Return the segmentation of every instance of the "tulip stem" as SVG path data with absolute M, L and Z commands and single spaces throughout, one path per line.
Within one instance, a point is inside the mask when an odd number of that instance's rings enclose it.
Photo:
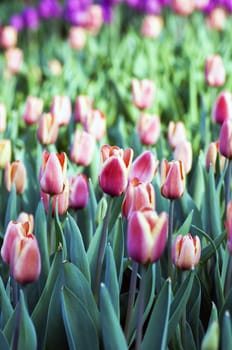
M 110 214 L 112 205 L 113 197 L 109 197 L 108 204 L 106 214 L 104 218 L 103 224 L 101 237 L 99 247 L 97 259 L 96 269 L 94 285 L 94 289 L 93 289 L 96 302 L 98 303 L 99 290 L 100 284 L 102 267 L 105 249 L 107 240 L 108 228 Z
M 12 346 L 12 350 L 18 350 L 19 334 L 20 325 L 21 315 L 21 304 L 20 301 L 17 307 L 15 319 L 14 330 L 13 335 Z
M 172 281 L 172 243 L 173 225 L 174 205 L 174 200 L 170 200 L 169 212 L 168 225 L 168 278 L 169 276 Z
M 19 287 L 17 281 L 12 277 L 11 278 L 12 295 L 12 303 L 14 307 L 15 307 L 18 302 L 19 296 Z
M 181 323 L 181 331 L 182 345 L 183 349 L 186 349 L 186 305 L 183 310 L 183 313 Z M 186 276 L 186 272 L 184 271 L 182 271 L 181 280 L 182 284 L 184 283 Z
M 141 273 L 140 288 L 138 306 L 137 324 L 136 337 L 135 350 L 140 350 L 141 346 L 142 339 L 143 325 L 143 319 L 144 305 L 144 301 L 146 282 L 145 284 L 146 277 L 145 279 L 146 271 L 146 267 L 145 265 L 141 265 Z
M 230 200 L 230 183 L 231 167 L 232 162 L 229 158 L 227 167 L 226 171 L 225 180 L 225 208 L 227 208 L 227 205 Z
M 124 334 L 125 332 L 125 337 L 128 343 L 129 337 L 129 328 L 131 320 L 134 303 L 136 290 L 136 284 L 138 268 L 138 263 L 134 261 L 133 260 L 132 269 L 132 270 L 130 282 L 129 293 L 128 300 L 128 304 L 126 316 L 125 327 Z

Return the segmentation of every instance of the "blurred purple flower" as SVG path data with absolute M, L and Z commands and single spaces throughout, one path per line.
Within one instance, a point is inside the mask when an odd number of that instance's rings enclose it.
M 12 15 L 9 21 L 9 24 L 14 27 L 17 31 L 21 31 L 24 27 L 24 23 L 23 16 L 20 14 L 15 14 L 13 15 Z
M 26 28 L 31 29 L 37 29 L 39 25 L 39 17 L 38 13 L 36 9 L 32 7 L 25 7 L 22 14 L 23 16 L 24 24 Z
M 60 4 L 57 0 L 41 0 L 38 6 L 38 10 L 40 17 L 45 19 L 54 18 L 60 17 L 62 13 L 62 8 Z

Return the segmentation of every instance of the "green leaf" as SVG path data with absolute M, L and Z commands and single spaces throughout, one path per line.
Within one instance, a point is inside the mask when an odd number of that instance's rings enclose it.
M 75 296 L 68 288 L 64 286 L 62 290 L 61 295 L 62 313 L 67 336 L 70 350 L 77 350 L 75 349 L 86 350 L 99 349 L 99 340 L 97 330 L 89 313 L 88 307 L 83 304 L 80 299 Z
M 165 283 L 158 296 L 153 309 L 151 315 L 144 337 L 143 342 L 142 340 L 141 350 L 145 350 L 154 348 L 156 349 L 165 350 L 167 347 L 168 323 L 170 310 L 171 300 L 171 283 L 169 279 Z
M 113 232 L 112 248 L 113 250 L 114 256 L 117 272 L 119 284 L 119 289 L 121 286 L 123 275 L 123 267 L 124 247 L 124 237 L 122 223 L 122 218 L 120 217 L 117 221 L 114 227 Z
M 0 330 L 0 349 L 3 350 L 10 350 L 9 344 L 3 332 Z
M 113 197 L 113 203 L 111 209 L 109 223 L 108 228 L 108 230 L 110 233 L 113 227 L 117 221 L 118 217 L 121 215 L 121 211 L 123 199 L 124 198 L 123 196 Z
M 93 285 L 95 278 L 96 269 L 98 252 L 101 238 L 102 232 L 103 222 L 101 222 L 98 226 L 95 233 L 94 234 L 88 249 L 87 254 L 88 261 L 90 269 L 91 278 L 91 282 L 92 284 Z
M 1 308 L 0 306 L 1 314 L 1 328 L 2 330 L 11 316 L 13 312 L 13 308 L 11 304 L 10 300 L 7 294 L 3 283 L 2 278 L 0 278 L 0 302 Z M 1 346 L 0 348 L 1 350 Z
M 186 313 L 188 320 L 189 326 L 191 327 L 191 331 L 194 337 L 197 346 L 199 349 L 199 343 L 198 345 L 199 339 L 199 329 L 201 320 L 200 319 L 201 296 L 201 287 L 199 279 L 195 276 L 192 287 L 192 289 L 187 305 L 186 309 Z M 196 319 L 200 321 L 196 322 Z
M 197 226 L 192 225 L 193 228 L 197 229 L 198 232 L 202 232 L 200 233 L 207 238 L 210 242 L 210 244 L 203 248 L 201 252 L 201 258 L 200 262 L 203 264 L 213 255 L 214 255 L 218 248 L 224 240 L 226 236 L 226 232 L 224 232 L 219 235 L 213 240 L 203 231 L 196 227 Z
M 221 330 L 221 344 L 220 348 L 221 350 L 225 350 L 232 349 L 232 334 L 231 323 L 231 319 L 229 311 L 227 309 L 224 314 L 223 316 Z
M 203 175 L 202 162 L 202 158 L 203 154 L 201 153 L 196 163 L 196 165 L 193 174 L 191 183 L 189 187 L 189 190 L 192 195 L 193 201 L 195 202 L 196 206 L 198 209 L 199 210 L 201 209 L 202 201 L 205 192 L 204 173 Z
M 193 211 L 192 209 L 182 225 L 181 226 L 178 230 L 175 235 L 177 236 L 177 235 L 181 234 L 181 235 L 185 234 L 189 232 L 192 220 L 193 215 Z
M 58 211 L 58 200 L 56 203 L 55 214 L 54 219 L 55 217 L 55 223 L 56 241 L 56 248 L 57 250 L 61 243 L 62 248 L 63 258 L 66 259 L 67 253 L 66 241 L 65 240 L 62 227 L 59 216 Z
M 107 288 L 110 295 L 112 304 L 114 307 L 115 312 L 117 317 L 119 318 L 120 316 L 119 301 L 119 287 L 115 262 L 112 249 L 110 245 L 108 243 L 106 250 L 106 262 L 105 281 L 105 285 Z
M 188 323 L 187 321 L 186 323 L 186 349 L 191 350 L 197 350 L 196 343 L 195 345 L 195 340 L 193 335 L 192 330 L 189 324 Z
M 82 238 L 80 231 L 75 221 L 71 215 L 67 213 L 67 217 L 65 222 L 64 231 L 64 235 L 66 240 L 67 248 L 68 260 L 69 260 L 79 268 L 88 281 L 90 281 L 90 274 L 88 261 Z
M 5 223 L 4 225 L 6 230 L 6 228 L 10 220 L 16 220 L 18 215 L 17 206 L 17 195 L 15 186 L 13 185 L 10 193 L 8 198 L 6 211 L 5 218 Z
M 117 317 L 115 313 L 114 307 L 112 304 L 111 299 L 106 287 L 102 282 L 100 292 L 100 315 L 104 348 L 108 350 L 126 350 L 128 349 L 124 335 L 121 326 Z

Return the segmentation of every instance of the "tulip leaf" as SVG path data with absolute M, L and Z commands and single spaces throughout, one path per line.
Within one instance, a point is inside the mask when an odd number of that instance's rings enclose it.
M 114 255 L 117 272 L 119 284 L 119 289 L 121 286 L 123 275 L 123 267 L 124 247 L 124 237 L 122 223 L 122 218 L 120 217 L 117 221 L 114 227 L 113 232 L 112 247 Z
M 199 211 L 200 209 L 202 204 L 202 200 L 205 192 L 204 187 L 205 189 L 204 177 L 202 165 L 202 158 L 203 154 L 201 152 L 200 155 L 196 163 L 196 165 L 193 174 L 191 183 L 189 187 L 189 191 L 191 194 L 195 204 L 198 209 Z
M 87 254 L 88 261 L 90 269 L 91 278 L 91 282 L 92 284 L 93 285 L 95 278 L 96 269 L 98 252 L 101 238 L 102 232 L 103 222 L 101 222 L 98 226 L 95 233 L 94 234 L 88 249 Z
M 0 306 L 1 314 L 1 318 L 0 320 L 1 328 L 2 330 L 11 316 L 13 312 L 13 308 L 11 304 L 10 300 L 7 294 L 3 283 L 2 278 L 0 278 L 0 302 L 1 308 Z M 1 350 L 1 345 L 0 348 Z
M 104 348 L 108 350 L 126 350 L 128 349 L 124 335 L 117 316 L 108 291 L 105 285 L 102 282 L 100 290 L 100 314 L 102 333 L 103 338 Z
M 201 299 L 201 287 L 199 279 L 198 280 L 197 275 L 194 279 L 191 292 L 186 308 L 186 313 L 188 317 L 189 326 L 191 327 L 194 338 L 198 343 L 199 335 L 200 315 Z M 199 320 L 199 322 L 196 322 L 196 319 Z M 198 346 L 197 347 L 199 348 L 199 344 L 197 344 Z
M 105 281 L 105 285 L 107 288 L 110 295 L 112 304 L 114 308 L 116 316 L 119 318 L 120 317 L 119 300 L 119 287 L 118 283 L 116 267 L 112 249 L 110 245 L 108 243 L 106 251 L 106 262 Z
M 221 350 L 225 350 L 232 349 L 232 333 L 231 322 L 231 318 L 230 314 L 228 310 L 226 310 L 224 314 L 222 319 L 221 334 L 221 344 L 220 348 Z
M 61 243 L 62 247 L 62 251 L 64 259 L 65 259 L 67 255 L 67 251 L 66 242 L 64 236 L 62 227 L 59 216 L 58 211 L 58 201 L 56 201 L 55 214 L 55 223 L 56 241 L 56 247 L 57 249 L 60 245 Z
M 5 230 L 10 220 L 16 220 L 18 215 L 17 204 L 17 195 L 15 186 L 13 183 L 12 188 L 12 189 L 8 197 L 7 206 L 5 216 L 5 225 L 4 223 L 5 228 Z
M 111 208 L 109 223 L 108 227 L 108 231 L 111 232 L 112 229 L 116 222 L 118 218 L 121 214 L 122 203 L 123 201 L 123 196 L 119 196 L 114 198 L 113 197 L 113 202 Z
M 3 332 L 0 330 L 0 349 L 3 350 L 10 350 L 10 347 L 8 342 Z
M 71 292 L 65 285 L 61 292 L 61 299 L 62 313 L 67 336 L 69 347 L 70 350 L 83 349 L 99 349 L 99 343 L 98 334 L 97 330 L 89 313 L 89 308 L 84 305 L 78 297 Z
M 167 348 L 168 323 L 170 310 L 171 300 L 171 284 L 170 280 L 166 280 L 166 281 L 158 296 L 152 311 L 146 331 L 142 343 L 141 350 L 151 349 L 153 348 L 163 350 Z
M 193 211 L 192 209 L 182 225 L 181 226 L 176 233 L 176 236 L 180 234 L 183 235 L 184 235 L 189 232 L 192 220 L 193 215 Z
M 90 280 L 90 274 L 88 261 L 80 231 L 75 221 L 71 215 L 67 213 L 67 216 L 64 227 L 64 235 L 66 240 L 67 248 L 67 255 L 68 253 L 67 259 L 77 266 L 89 282 Z
M 194 350 L 198 350 L 197 349 L 194 338 L 191 327 L 190 326 L 188 322 L 185 323 L 186 331 L 186 343 L 184 349 Z

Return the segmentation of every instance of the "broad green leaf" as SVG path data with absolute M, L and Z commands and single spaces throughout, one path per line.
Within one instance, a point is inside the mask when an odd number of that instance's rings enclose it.
M 10 300 L 7 294 L 3 283 L 2 278 L 0 278 L 0 302 L 1 308 L 0 306 L 1 314 L 1 318 L 0 320 L 1 328 L 2 330 L 11 316 L 13 312 L 13 308 L 11 304 Z M 1 346 L 0 348 L 1 350 Z
M 195 168 L 193 174 L 189 189 L 189 193 L 190 192 L 198 210 L 200 210 L 201 209 L 202 201 L 205 191 L 204 176 L 202 166 L 202 152 L 197 160 Z
M 16 220 L 18 215 L 17 202 L 17 195 L 15 186 L 13 184 L 12 189 L 8 197 L 7 206 L 5 216 L 5 225 L 4 223 L 5 228 L 5 230 L 10 220 Z
M 111 231 L 113 227 L 117 221 L 118 218 L 121 214 L 121 209 L 123 200 L 123 196 L 117 196 L 119 197 L 114 197 L 113 200 L 111 208 L 110 216 L 109 221 L 108 228 L 108 232 L 112 232 Z
M 10 350 L 10 347 L 8 342 L 3 332 L 0 330 L 0 349 L 3 350 Z
M 115 225 L 112 233 L 113 233 L 112 247 L 114 255 L 118 278 L 119 284 L 119 288 L 121 288 L 121 286 L 123 275 L 123 267 L 124 247 L 124 239 L 122 218 L 120 217 L 117 221 Z
M 108 350 L 126 350 L 128 349 L 124 335 L 121 326 L 117 317 L 115 313 L 114 306 L 112 305 L 111 298 L 105 285 L 101 283 L 100 296 L 100 314 L 102 333 L 104 348 Z
M 186 327 L 186 341 L 185 339 L 186 343 L 184 349 L 193 350 L 197 350 L 196 344 L 195 343 L 195 339 L 192 332 L 191 328 L 188 322 L 187 321 L 185 325 Z
M 187 316 L 189 325 L 191 327 L 191 331 L 194 337 L 196 345 L 199 349 L 199 343 L 198 345 L 199 339 L 199 335 L 200 318 L 201 298 L 201 287 L 199 279 L 195 276 L 192 287 L 192 290 L 187 304 L 186 311 Z M 197 323 L 196 319 L 199 320 Z
M 192 209 L 182 225 L 181 226 L 178 230 L 175 235 L 176 235 L 176 236 L 180 234 L 183 235 L 187 234 L 189 232 L 192 220 L 193 215 L 193 211 Z
M 168 323 L 170 310 L 171 300 L 171 283 L 169 279 L 165 283 L 158 296 L 152 311 L 146 331 L 142 343 L 141 350 L 145 350 L 154 348 L 156 349 L 165 350 L 167 347 Z
M 224 240 L 226 236 L 226 232 L 224 232 L 219 235 L 213 240 L 211 239 L 209 240 L 209 236 L 207 234 L 207 239 L 208 239 L 211 243 L 202 249 L 201 254 L 201 258 L 200 262 L 203 264 L 213 255 L 216 253 L 217 249 L 221 244 Z M 193 225 L 191 226 L 196 229 L 197 229 L 197 231 L 202 233 L 202 230 L 198 230 L 200 229 Z
M 230 314 L 228 310 L 224 313 L 222 320 L 221 331 L 221 343 L 220 348 L 221 350 L 225 350 L 232 349 L 232 336 L 231 319 Z
M 97 262 L 97 259 L 100 242 L 102 233 L 103 223 L 100 223 L 97 228 L 95 233 L 94 234 L 88 249 L 87 254 L 88 261 L 90 270 L 91 278 L 91 284 L 93 285 L 95 278 Z
M 99 339 L 97 330 L 89 313 L 89 309 L 84 305 L 78 297 L 73 294 L 74 293 L 64 286 L 61 292 L 61 297 L 62 313 L 65 327 L 70 350 L 86 350 L 99 349 Z
M 119 291 L 119 287 L 115 262 L 112 249 L 110 245 L 108 243 L 106 250 L 106 262 L 105 281 L 105 285 L 107 288 L 110 295 L 112 304 L 114 307 L 115 313 L 118 318 L 120 317 L 119 300 L 119 295 L 120 295 Z

